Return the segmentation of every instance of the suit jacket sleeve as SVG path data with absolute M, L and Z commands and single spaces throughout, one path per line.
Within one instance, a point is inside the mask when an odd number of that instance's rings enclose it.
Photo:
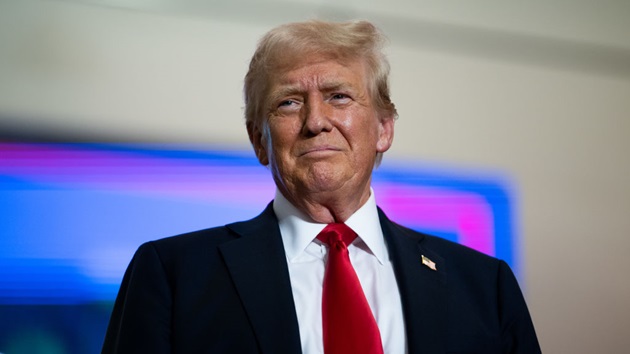
M 101 354 L 153 353 L 155 354 L 170 353 L 171 292 L 162 263 L 153 245 L 149 242 L 143 245 L 138 249 L 125 273 L 114 307 Z
M 504 261 L 500 261 L 498 273 L 498 289 L 499 313 L 501 325 L 502 353 L 523 354 L 539 353 L 541 352 L 532 321 L 525 301 L 516 279 L 508 265 Z

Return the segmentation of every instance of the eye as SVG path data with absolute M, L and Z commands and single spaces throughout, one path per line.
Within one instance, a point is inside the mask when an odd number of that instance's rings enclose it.
M 341 93 L 336 93 L 331 96 L 331 99 L 336 100 L 348 99 L 349 97 L 348 95 Z
M 292 100 L 284 100 L 279 103 L 278 107 L 287 107 L 296 104 L 296 101 Z
M 329 102 L 334 105 L 339 106 L 344 106 L 350 103 L 352 99 L 348 94 L 342 93 L 332 93 L 329 97 Z
M 284 100 L 280 100 L 275 109 L 276 114 L 285 115 L 292 114 L 300 110 L 301 105 L 301 101 L 297 99 L 282 99 Z

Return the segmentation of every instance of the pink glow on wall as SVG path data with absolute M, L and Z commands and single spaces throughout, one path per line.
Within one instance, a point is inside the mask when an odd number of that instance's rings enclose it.
M 493 227 L 493 217 L 491 209 L 488 204 L 483 198 L 476 194 L 436 188 L 429 188 L 418 186 L 409 186 L 387 184 L 374 186 L 378 192 L 379 204 L 388 211 L 388 215 L 398 222 L 404 225 L 411 225 L 434 230 L 454 233 L 458 235 L 457 242 L 490 255 L 495 255 L 495 239 Z
M 3 161 L 0 165 L 0 174 L 18 175 L 33 182 L 42 182 L 64 188 L 95 188 L 139 195 L 154 195 L 203 201 L 208 199 L 239 203 L 245 200 L 257 204 L 266 204 L 273 196 L 273 186 L 268 172 L 261 166 L 254 166 L 208 164 L 202 160 L 155 158 L 144 155 L 125 152 L 89 150 L 79 148 L 72 150 L 67 146 L 0 144 L 1 157 Z

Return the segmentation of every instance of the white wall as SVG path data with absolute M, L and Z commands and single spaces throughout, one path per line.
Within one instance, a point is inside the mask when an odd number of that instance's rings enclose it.
M 626 351 L 626 338 L 630 333 L 630 223 L 630 165 L 626 156 L 630 147 L 630 5 L 622 1 L 537 1 L 517 4 L 500 1 L 373 1 L 367 4 L 357 1 L 339 5 L 326 1 L 209 3 L 196 1 L 0 1 L 0 126 L 18 130 L 68 131 L 103 138 L 166 141 L 220 142 L 246 147 L 248 143 L 242 121 L 241 84 L 248 60 L 259 37 L 275 24 L 312 17 L 335 18 L 361 17 L 371 19 L 383 28 L 391 40 L 388 50 L 392 66 L 393 98 L 399 109 L 395 145 L 389 155 L 461 166 L 477 166 L 504 171 L 517 180 L 526 295 L 545 353 L 620 353 Z

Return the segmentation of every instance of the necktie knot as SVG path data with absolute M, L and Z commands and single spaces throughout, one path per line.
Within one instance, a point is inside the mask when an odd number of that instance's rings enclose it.
M 329 245 L 329 247 L 340 247 L 345 248 L 350 244 L 356 239 L 357 235 L 350 227 L 343 223 L 330 223 L 318 234 L 317 238 L 321 241 Z M 339 244 L 341 240 L 342 244 Z

